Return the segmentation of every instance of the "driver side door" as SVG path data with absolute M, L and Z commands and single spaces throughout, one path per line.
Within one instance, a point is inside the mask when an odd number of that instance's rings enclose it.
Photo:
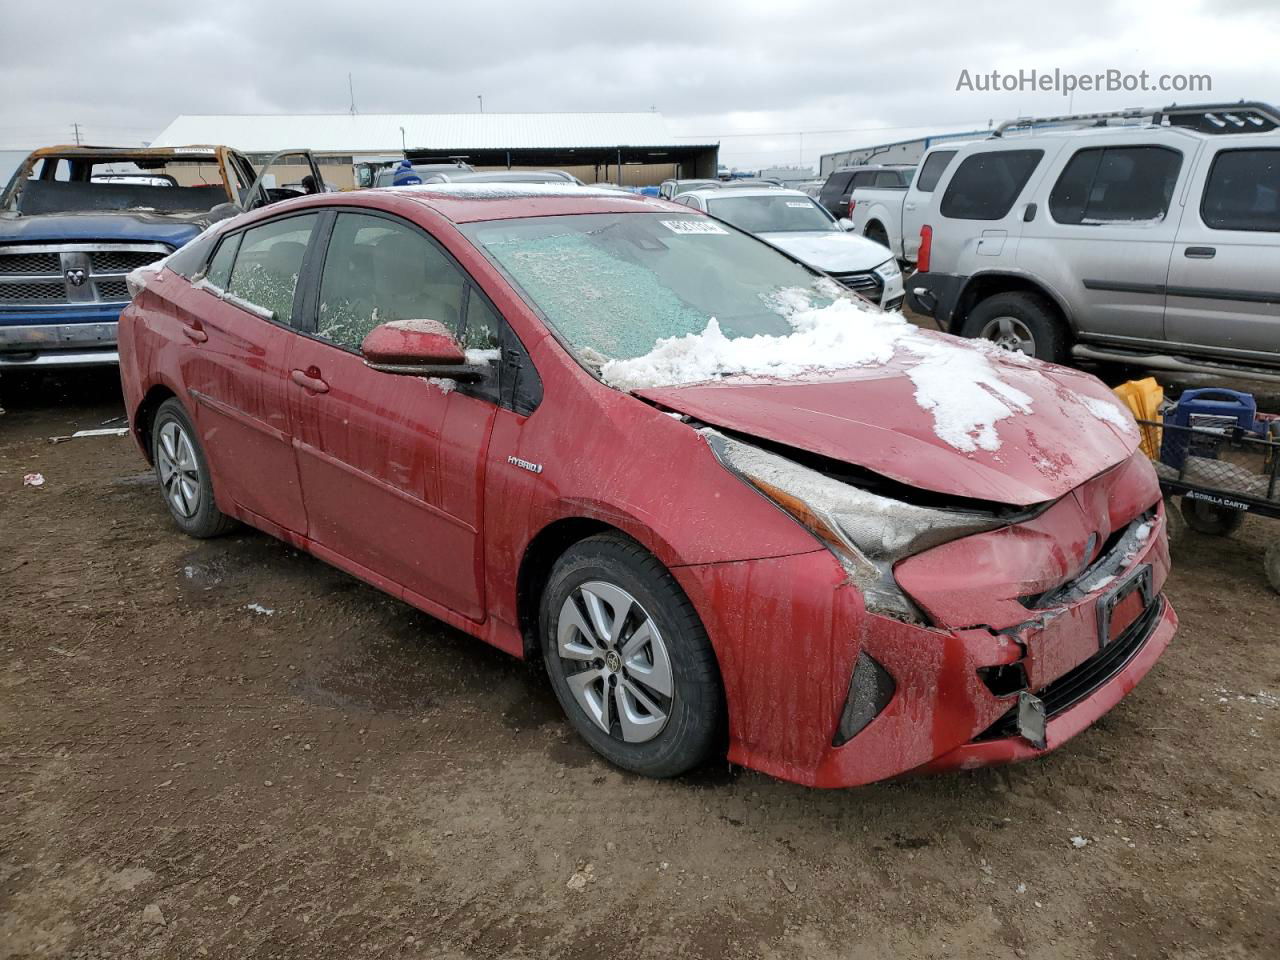
M 307 534 L 320 556 L 416 604 L 423 598 L 478 622 L 484 615 L 481 507 L 486 453 L 496 413 L 497 364 L 493 364 L 493 384 L 466 384 L 375 371 L 365 364 L 359 346 L 376 325 L 392 320 L 425 319 L 440 321 L 462 341 L 467 323 L 481 325 L 478 312 L 487 305 L 460 267 L 425 231 L 402 219 L 371 211 L 330 213 L 313 261 L 307 267 L 309 292 L 303 336 L 296 337 L 288 358 L 289 413 L 308 525 Z

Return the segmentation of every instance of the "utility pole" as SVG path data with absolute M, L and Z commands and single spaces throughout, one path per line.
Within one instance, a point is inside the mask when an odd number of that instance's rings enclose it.
M 482 113 L 484 112 L 483 97 L 482 95 L 476 95 L 479 102 L 479 112 Z
M 74 139 L 77 146 L 81 145 L 81 139 L 78 122 L 73 123 Z
M 357 110 L 354 98 L 353 81 L 351 72 L 348 74 L 350 102 L 349 111 L 350 115 L 354 117 L 357 113 Z

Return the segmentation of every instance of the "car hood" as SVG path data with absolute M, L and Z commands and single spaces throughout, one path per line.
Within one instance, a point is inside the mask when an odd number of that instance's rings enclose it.
M 933 416 L 916 402 L 914 385 L 905 373 L 908 361 L 899 355 L 885 365 L 784 381 L 724 381 L 636 390 L 636 395 L 710 425 L 849 463 L 917 488 L 947 495 L 1023 507 L 1055 500 L 1092 477 L 1127 459 L 1138 446 L 1138 429 L 1108 389 L 1094 377 L 1069 369 L 1022 359 L 992 361 L 1030 400 L 1031 413 L 1016 413 L 997 422 L 998 450 L 961 451 L 935 433 Z M 1090 405 L 1111 411 L 1104 419 Z
M 839 273 L 870 270 L 893 257 L 888 248 L 861 236 L 843 231 L 761 233 L 759 237 L 812 267 L 830 273 Z
M 209 213 L 178 215 L 160 215 L 141 212 L 125 212 L 105 213 L 88 212 L 15 216 L 11 215 L 0 216 L 0 244 L 12 244 L 50 242 L 126 242 L 163 243 L 175 248 L 196 237 L 211 220 Z

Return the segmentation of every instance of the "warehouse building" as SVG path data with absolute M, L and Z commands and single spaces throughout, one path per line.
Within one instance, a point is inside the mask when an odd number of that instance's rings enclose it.
M 607 182 L 628 186 L 653 186 L 670 177 L 715 177 L 718 165 L 718 143 L 688 144 L 670 133 L 661 113 L 539 113 L 271 115 L 180 115 L 158 136 L 153 145 L 227 144 L 262 162 L 280 150 L 308 147 L 320 162 L 325 180 L 342 189 L 369 184 L 371 172 L 406 156 L 421 163 L 459 158 L 479 169 L 561 169 L 588 183 Z M 299 179 L 306 171 L 287 169 L 273 172 L 281 182 Z
M 824 178 L 835 169 L 869 163 L 882 164 L 916 164 L 927 149 L 938 143 L 950 140 L 967 140 L 984 138 L 990 135 L 990 129 L 979 130 L 963 129 L 949 132 L 936 132 L 890 142 L 870 143 L 821 156 L 819 175 Z

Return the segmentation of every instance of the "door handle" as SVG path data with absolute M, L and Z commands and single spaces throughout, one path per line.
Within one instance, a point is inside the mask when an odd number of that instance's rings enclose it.
M 208 341 L 208 336 L 199 325 L 194 325 L 182 324 L 182 333 L 190 340 L 196 343 L 202 343 Z
M 328 384 L 318 376 L 313 376 L 310 371 L 306 371 L 294 369 L 290 375 L 293 382 L 298 385 L 314 393 L 327 393 L 329 389 Z
M 1216 254 L 1216 248 L 1204 246 L 1189 246 L 1184 249 L 1184 255 L 1186 258 L 1199 259 L 1212 259 Z

